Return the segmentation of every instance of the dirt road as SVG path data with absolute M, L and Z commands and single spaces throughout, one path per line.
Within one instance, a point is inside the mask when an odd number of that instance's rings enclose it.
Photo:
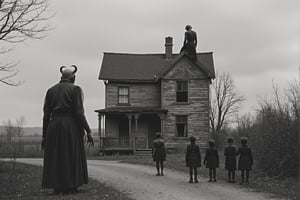
M 155 168 L 148 166 L 127 164 L 114 161 L 108 161 L 90 160 L 88 163 L 89 176 L 119 190 L 129 194 L 133 198 L 139 200 L 208 200 L 261 200 L 270 199 L 268 194 L 253 192 L 246 189 L 242 188 L 237 184 L 229 184 L 223 181 L 212 183 L 208 182 L 206 178 L 200 178 L 198 183 L 191 184 L 187 182 L 189 174 L 167 169 L 165 171 L 165 176 L 155 176 Z M 19 159 L 16 161 L 38 165 L 42 165 L 42 159 Z

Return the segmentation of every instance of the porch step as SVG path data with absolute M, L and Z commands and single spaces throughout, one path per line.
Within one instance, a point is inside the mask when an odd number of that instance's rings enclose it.
M 147 156 L 151 157 L 152 153 L 152 149 L 137 149 L 135 155 L 140 156 Z

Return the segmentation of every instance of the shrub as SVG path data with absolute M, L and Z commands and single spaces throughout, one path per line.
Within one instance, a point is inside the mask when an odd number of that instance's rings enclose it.
M 251 117 L 245 117 L 241 118 L 235 131 L 237 137 L 245 136 L 248 137 L 252 147 L 257 166 L 266 174 L 270 176 L 281 177 L 286 177 L 299 176 L 299 158 L 300 154 L 299 139 L 300 124 L 299 109 L 299 98 L 297 93 L 300 89 L 300 85 L 293 85 L 293 90 L 289 89 L 286 97 L 286 101 L 282 101 L 276 88 L 274 90 L 275 97 L 270 100 L 265 100 L 261 103 L 255 115 Z

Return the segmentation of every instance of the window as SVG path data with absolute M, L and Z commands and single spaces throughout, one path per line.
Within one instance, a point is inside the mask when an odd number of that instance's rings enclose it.
M 186 81 L 177 81 L 176 84 L 176 102 L 188 102 L 188 82 Z
M 177 115 L 176 118 L 176 125 L 177 137 L 187 137 L 187 115 Z
M 129 87 L 125 86 L 120 86 L 118 89 L 118 104 L 129 104 Z

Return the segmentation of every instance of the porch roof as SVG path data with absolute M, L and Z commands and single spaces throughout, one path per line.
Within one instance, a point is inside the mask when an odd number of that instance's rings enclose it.
M 109 108 L 94 110 L 100 114 L 111 114 L 128 113 L 165 113 L 169 111 L 166 109 L 157 108 L 153 107 L 111 107 Z

